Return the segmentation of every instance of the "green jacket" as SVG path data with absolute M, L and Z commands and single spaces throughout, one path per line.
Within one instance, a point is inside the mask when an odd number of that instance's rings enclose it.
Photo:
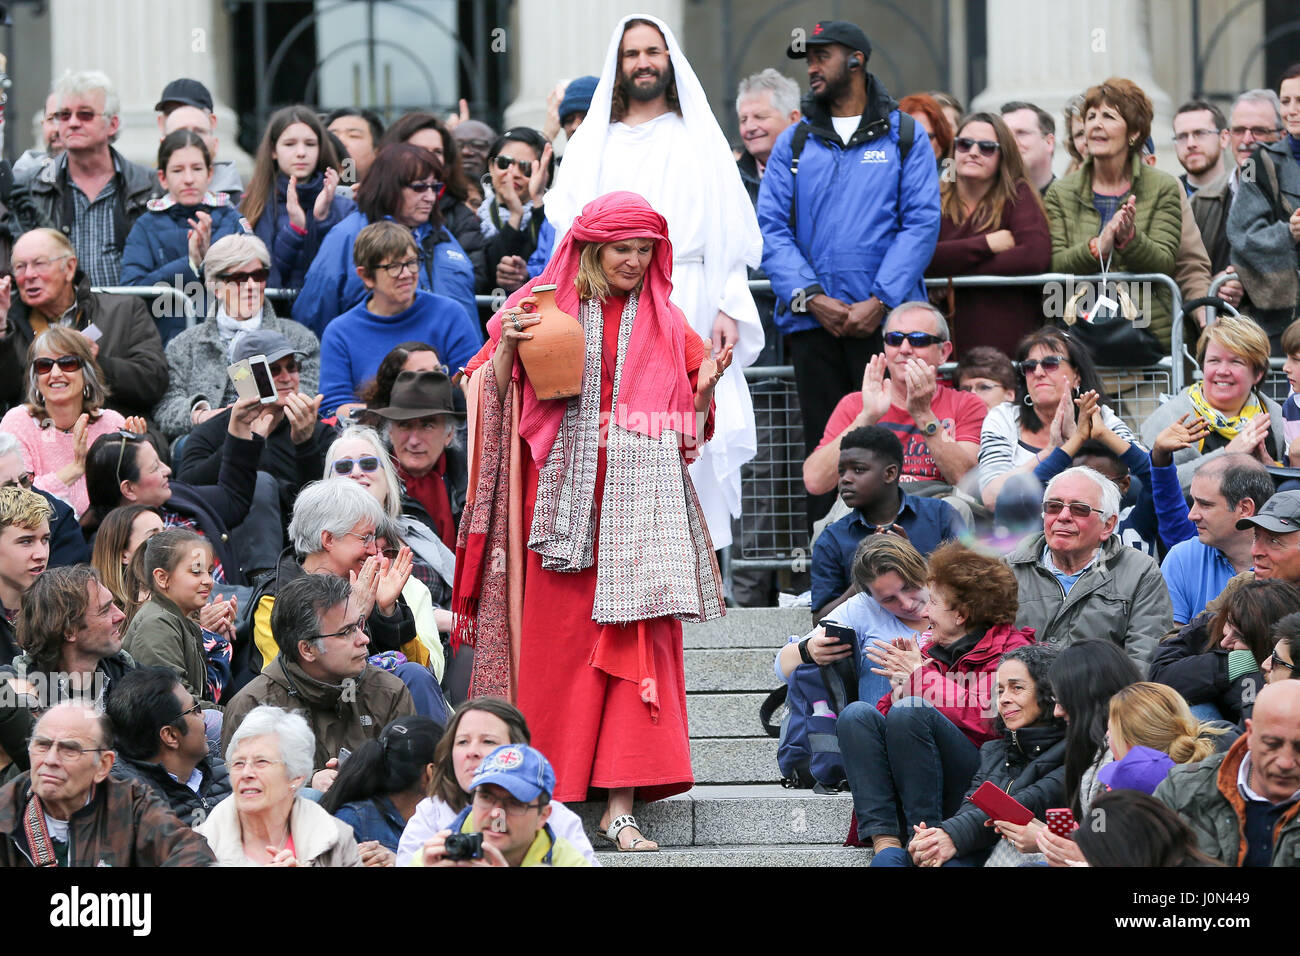
M 1155 797 L 1180 815 L 1194 831 L 1201 851 L 1229 866 L 1241 866 L 1247 852 L 1245 836 L 1245 800 L 1238 790 L 1237 781 L 1240 766 L 1248 750 L 1248 738 L 1243 734 L 1225 753 L 1213 755 L 1197 763 L 1175 766 L 1154 792 Z M 1275 827 L 1271 866 L 1300 866 L 1300 801 L 1284 812 Z
M 210 708 L 217 706 L 208 698 L 206 661 L 201 629 L 197 623 L 185 617 L 175 603 L 155 594 L 139 610 L 131 622 L 123 638 L 123 649 L 129 652 L 139 667 L 161 666 L 175 671 L 185 687 L 196 699 Z
M 1131 194 L 1136 197 L 1135 236 L 1124 249 L 1115 249 L 1110 264 L 1110 271 L 1138 273 L 1161 273 L 1173 277 L 1182 231 L 1181 183 L 1174 177 L 1144 164 L 1134 156 Z M 1076 173 L 1051 183 L 1045 198 L 1052 243 L 1051 271 L 1084 275 L 1099 273 L 1100 265 L 1088 250 L 1088 241 L 1101 233 L 1101 217 L 1093 205 L 1092 181 L 1093 165 L 1090 157 Z M 1172 324 L 1172 306 L 1168 290 L 1162 285 L 1157 287 L 1153 299 L 1130 289 L 1138 309 L 1149 310 L 1150 330 L 1165 346 L 1169 347 Z

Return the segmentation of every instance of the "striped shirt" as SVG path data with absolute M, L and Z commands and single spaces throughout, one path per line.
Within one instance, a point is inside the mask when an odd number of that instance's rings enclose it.
M 122 249 L 118 246 L 114 218 L 117 190 L 116 171 L 92 202 L 69 175 L 68 186 L 72 192 L 75 212 L 71 227 L 70 238 L 76 250 L 79 265 L 89 278 L 92 286 L 98 287 L 118 285 L 121 267 Z
M 982 426 L 978 462 L 980 491 L 992 481 L 1036 458 L 1041 449 L 1025 443 L 1020 436 L 1020 409 L 1016 404 L 1007 402 L 990 409 Z M 1104 424 L 1119 437 L 1130 442 L 1137 442 L 1132 430 L 1106 406 L 1101 406 Z

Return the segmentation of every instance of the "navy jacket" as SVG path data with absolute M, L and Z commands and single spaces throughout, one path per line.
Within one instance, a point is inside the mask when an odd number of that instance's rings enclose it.
M 353 199 L 335 194 L 328 215 L 324 221 L 317 222 L 314 215 L 314 205 L 323 185 L 323 174 L 317 172 L 312 178 L 296 187 L 297 197 L 306 217 L 306 235 L 299 234 L 291 227 L 286 204 L 287 175 L 277 174 L 276 187 L 253 230 L 263 241 L 272 255 L 268 288 L 300 288 L 327 234 L 355 210 Z
M 229 796 L 232 790 L 226 765 L 220 757 L 210 756 L 203 759 L 197 767 L 202 776 L 198 791 L 192 791 L 186 783 L 175 780 L 162 765 L 130 758 L 119 751 L 111 772 L 113 776 L 125 780 L 136 779 L 153 790 L 182 822 L 191 827 L 201 824 L 217 803 Z
M 791 171 L 792 139 L 800 124 L 793 125 L 777 138 L 758 191 L 757 216 L 764 240 L 762 267 L 770 278 L 778 301 L 776 325 L 785 334 L 820 327 L 811 314 L 790 312 L 790 301 L 797 290 L 818 291 L 850 303 L 877 296 L 889 309 L 907 300 L 925 300 L 923 274 L 933 255 L 940 228 L 940 203 L 937 173 L 933 153 L 919 126 L 904 167 L 900 171 L 899 114 L 896 103 L 874 76 L 868 76 L 868 105 L 847 147 L 843 145 L 825 109 L 810 97 L 804 97 L 802 122 L 810 127 L 795 178 Z M 790 229 L 789 214 L 797 180 L 796 231 Z
M 49 522 L 51 535 L 49 556 L 47 567 L 53 568 L 90 562 L 90 550 L 86 542 L 73 509 L 63 501 L 37 487 L 31 489 L 44 497 L 53 509 L 53 514 Z
M 228 584 L 243 585 L 247 583 L 230 539 L 231 530 L 243 523 L 251 506 L 256 482 L 256 472 L 265 442 L 259 437 L 249 440 L 227 436 L 223 444 L 218 484 L 197 486 L 175 481 L 170 482 L 171 496 L 163 507 L 196 521 L 203 535 L 211 544 L 215 554 L 220 561 Z
M 230 205 L 225 193 L 207 193 L 202 204 L 184 207 L 168 196 L 152 200 L 147 204 L 148 211 L 136 221 L 127 237 L 121 272 L 122 285 L 151 285 L 162 281 L 171 286 L 201 283 L 201 278 L 188 264 L 188 222 L 199 211 L 207 212 L 212 218 L 211 243 L 227 235 L 246 232 L 240 213 Z
M 354 269 L 353 248 L 357 235 L 370 222 L 362 212 L 356 210 L 326 236 L 293 304 L 292 318 L 321 336 L 329 322 L 365 299 L 368 291 Z M 474 298 L 475 274 L 471 259 L 446 228 L 425 223 L 413 230 L 424 258 L 419 275 L 419 288 L 454 299 L 465 309 L 476 328 L 481 327 Z

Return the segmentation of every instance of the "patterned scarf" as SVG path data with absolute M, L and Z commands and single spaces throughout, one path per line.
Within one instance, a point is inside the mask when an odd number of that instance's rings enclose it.
M 45 813 L 40 799 L 33 791 L 23 815 L 23 824 L 24 834 L 34 867 L 54 867 L 58 866 L 54 840 L 50 835 L 45 822 Z M 92 784 L 89 801 L 93 800 L 96 787 Z
M 1189 388 L 1187 393 L 1196 413 L 1208 423 L 1212 431 L 1223 438 L 1223 445 L 1232 440 L 1251 418 L 1265 410 L 1257 394 L 1252 390 L 1247 404 L 1234 416 L 1227 415 L 1212 407 L 1204 396 L 1203 383 L 1198 381 Z M 1198 450 L 1206 452 L 1206 438 L 1199 443 Z M 1214 443 L 1209 451 L 1222 444 Z

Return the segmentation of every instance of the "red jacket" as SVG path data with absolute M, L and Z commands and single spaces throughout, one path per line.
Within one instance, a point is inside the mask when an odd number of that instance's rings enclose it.
M 993 717 L 996 711 L 994 688 L 996 670 L 1003 654 L 1012 650 L 1035 642 L 1033 628 L 1015 628 L 1010 622 L 992 626 L 977 644 L 950 667 L 928 653 L 929 647 L 921 653 L 928 659 L 910 675 L 903 686 L 903 697 L 918 697 L 931 704 L 960 729 L 977 748 L 1001 735 L 993 727 Z M 892 694 L 885 694 L 876 705 L 882 714 L 888 714 L 893 702 Z

